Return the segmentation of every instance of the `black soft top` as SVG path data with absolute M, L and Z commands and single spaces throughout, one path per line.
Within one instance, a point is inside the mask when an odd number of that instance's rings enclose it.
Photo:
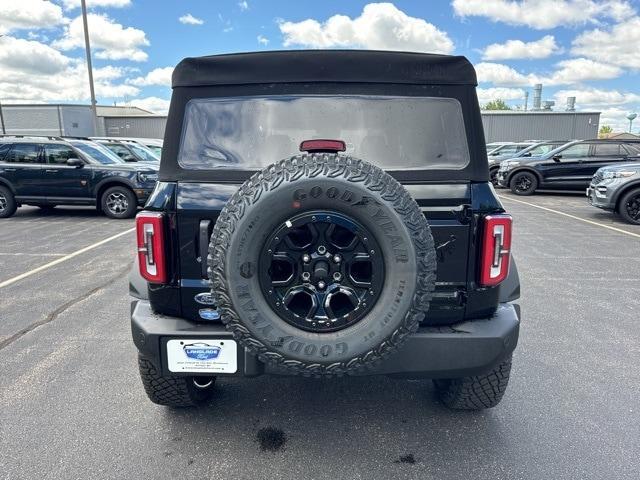
M 173 72 L 172 87 L 185 87 L 225 85 L 321 82 L 338 83 L 376 83 L 434 85 L 477 85 L 475 70 L 466 57 L 418 53 L 362 50 L 299 50 L 240 53 L 186 58 L 179 63 Z

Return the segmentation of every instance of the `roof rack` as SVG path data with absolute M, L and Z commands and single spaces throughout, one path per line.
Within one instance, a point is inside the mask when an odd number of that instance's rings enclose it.
M 5 138 L 45 138 L 51 140 L 64 140 L 62 137 L 58 136 L 47 135 L 27 134 L 0 134 L 0 137 Z

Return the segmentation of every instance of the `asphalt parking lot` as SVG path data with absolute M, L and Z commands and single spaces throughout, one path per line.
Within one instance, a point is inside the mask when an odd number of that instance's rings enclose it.
M 310 478 L 314 479 L 431 478 L 517 479 L 637 478 L 640 468 L 640 338 L 639 317 L 640 227 L 627 225 L 611 215 L 588 206 L 583 196 L 551 194 L 517 198 L 504 191 L 498 192 L 514 218 L 514 251 L 521 276 L 523 321 L 510 387 L 500 406 L 481 413 L 449 412 L 435 400 L 431 382 L 372 378 L 326 380 L 262 377 L 250 380 L 220 380 L 217 395 L 207 409 L 173 411 L 149 403 L 139 381 L 129 329 L 127 279 L 133 252 L 133 221 L 110 221 L 89 209 L 59 208 L 47 216 L 35 208 L 21 208 L 15 217 L 0 222 L 0 396 L 0 477 L 9 479 L 132 478 Z M 284 433 L 284 444 L 274 450 L 262 450 L 257 433 L 270 427 Z M 39 266 L 58 261 L 53 266 L 34 272 Z

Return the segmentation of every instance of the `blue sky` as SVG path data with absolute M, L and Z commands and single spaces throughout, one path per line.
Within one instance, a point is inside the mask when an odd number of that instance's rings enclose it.
M 638 71 L 640 67 L 640 3 L 636 0 L 455 0 L 372 2 L 326 0 L 318 3 L 284 0 L 88 0 L 98 101 L 102 104 L 129 103 L 165 114 L 170 94 L 168 84 L 172 67 L 183 57 L 241 51 L 302 48 L 370 48 L 464 54 L 475 64 L 480 81 L 479 96 L 482 102 L 501 97 L 514 107 L 522 106 L 525 91 L 538 82 L 545 84 L 543 99 L 556 100 L 556 109 L 562 109 L 567 95 L 577 96 L 577 109 L 603 111 L 601 122 L 622 130 L 627 112 L 640 110 Z M 88 101 L 79 0 L 0 0 L 0 67 L 0 102 L 84 102 Z

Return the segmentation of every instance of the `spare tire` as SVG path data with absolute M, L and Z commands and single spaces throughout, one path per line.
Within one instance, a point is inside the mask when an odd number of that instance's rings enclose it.
M 226 327 L 243 346 L 277 371 L 312 376 L 339 375 L 356 372 L 372 366 L 398 348 L 417 327 L 427 311 L 435 281 L 436 257 L 430 228 L 419 207 L 402 185 L 382 170 L 364 161 L 339 154 L 301 154 L 269 166 L 246 181 L 226 204 L 217 221 L 211 238 L 208 260 L 213 295 Z

